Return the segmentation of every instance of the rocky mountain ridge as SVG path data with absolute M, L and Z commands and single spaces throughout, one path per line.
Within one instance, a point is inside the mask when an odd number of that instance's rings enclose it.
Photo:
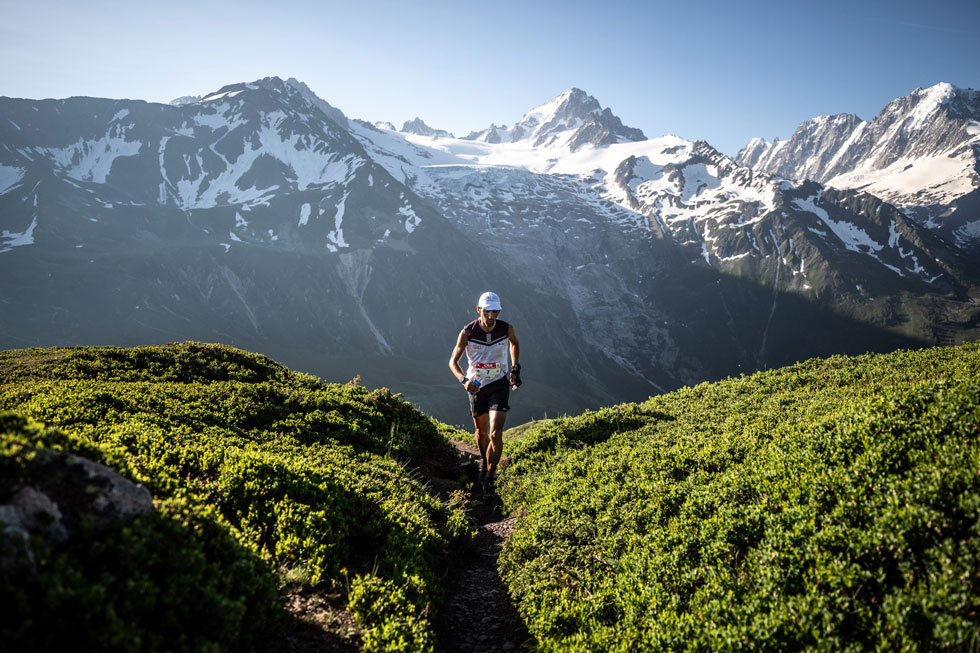
M 918 89 L 909 95 L 892 101 L 870 123 L 848 114 L 815 118 L 801 124 L 791 138 L 785 141 L 769 143 L 761 139 L 754 139 L 735 156 L 737 163 L 789 179 L 809 179 L 842 189 L 862 189 L 899 207 L 920 223 L 963 245 L 980 236 L 980 224 L 976 211 L 980 195 L 980 92 L 941 83 L 927 89 Z

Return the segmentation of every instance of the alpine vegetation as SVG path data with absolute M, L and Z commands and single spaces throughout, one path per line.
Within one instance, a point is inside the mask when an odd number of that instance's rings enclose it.
M 446 430 L 385 389 L 370 391 L 355 383 L 331 384 L 289 370 L 264 357 L 222 346 L 187 343 L 163 347 L 50 349 L 0 352 L 0 412 L 0 431 L 0 519 L 5 526 L 0 544 L 0 602 L 4 607 L 0 641 L 11 650 L 50 650 L 80 647 L 93 650 L 274 650 L 282 643 L 283 593 L 312 587 L 337 597 L 338 609 L 348 608 L 357 624 L 357 642 L 367 650 L 430 650 L 436 644 L 428 621 L 440 605 L 439 568 L 447 543 L 469 532 L 462 511 L 431 496 L 402 463 L 408 459 L 449 449 Z
M 499 572 L 532 638 L 525 644 L 543 650 L 776 650 L 961 649 L 975 645 L 980 596 L 980 345 L 823 359 L 683 389 L 651 399 L 527 425 L 508 444 L 509 465 L 499 475 L 504 510 L 518 518 L 500 557 Z M 312 590 L 349 615 L 352 630 L 329 629 L 334 645 L 381 651 L 425 651 L 454 646 L 435 637 L 450 546 L 469 542 L 470 527 L 460 493 L 439 501 L 399 461 L 443 454 L 463 434 L 429 419 L 388 391 L 328 383 L 289 370 L 262 356 L 222 346 L 188 343 L 159 347 L 0 351 L 0 601 L 5 606 L 0 639 L 13 649 L 275 649 L 283 645 L 286 599 Z
M 980 632 L 980 344 L 952 348 L 813 360 L 786 368 L 680 390 L 639 404 L 628 404 L 538 424 L 516 443 L 500 491 L 507 507 L 525 514 L 501 556 L 501 572 L 541 650 L 925 650 L 973 648 Z

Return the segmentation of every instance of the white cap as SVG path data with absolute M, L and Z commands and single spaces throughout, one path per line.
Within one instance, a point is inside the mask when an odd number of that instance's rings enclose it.
M 489 310 L 502 310 L 499 297 L 495 292 L 486 292 L 480 296 L 478 303 L 478 308 Z

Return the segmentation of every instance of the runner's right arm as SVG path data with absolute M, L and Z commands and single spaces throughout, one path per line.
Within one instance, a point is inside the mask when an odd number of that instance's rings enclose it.
M 466 378 L 465 374 L 459 364 L 459 361 L 465 351 L 468 340 L 468 337 L 465 330 L 461 330 L 451 356 L 449 363 L 449 367 L 455 377 L 464 387 L 469 392 L 471 392 L 472 380 Z M 478 389 L 478 385 L 473 387 Z

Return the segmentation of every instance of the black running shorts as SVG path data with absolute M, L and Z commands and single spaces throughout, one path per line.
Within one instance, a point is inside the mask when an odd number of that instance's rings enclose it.
M 478 417 L 492 410 L 505 412 L 509 410 L 509 401 L 510 385 L 506 376 L 483 387 L 475 394 L 468 392 L 471 412 L 474 417 Z

